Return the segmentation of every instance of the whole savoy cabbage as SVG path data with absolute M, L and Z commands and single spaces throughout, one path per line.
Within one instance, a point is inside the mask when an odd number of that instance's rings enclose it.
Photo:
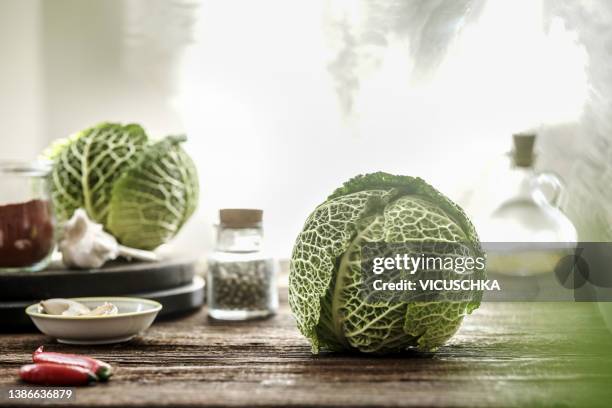
M 443 344 L 457 331 L 464 317 L 479 306 L 482 292 L 474 291 L 458 300 L 424 301 L 368 302 L 361 292 L 361 269 L 354 265 L 359 256 L 361 245 L 367 242 L 402 243 L 413 242 L 448 243 L 465 245 L 472 257 L 484 256 L 473 225 L 459 207 L 420 178 L 397 176 L 380 172 L 353 178 L 336 191 L 309 216 L 295 243 L 290 264 L 289 287 L 289 302 L 300 331 L 311 343 L 313 353 L 318 353 L 321 347 L 331 350 L 357 350 L 363 352 L 384 353 L 413 348 L 424 351 L 431 351 Z M 484 278 L 484 269 L 479 274 Z
M 199 190 L 197 171 L 193 162 L 180 145 L 187 139 L 183 136 L 170 136 L 157 141 L 150 141 L 142 127 L 135 124 L 124 125 L 112 123 L 101 123 L 54 144 L 46 154 L 53 162 L 51 177 L 51 194 L 56 215 L 60 223 L 70 218 L 76 209 L 84 208 L 90 218 L 101 224 L 124 245 L 142 249 L 154 249 L 175 236 L 197 207 Z

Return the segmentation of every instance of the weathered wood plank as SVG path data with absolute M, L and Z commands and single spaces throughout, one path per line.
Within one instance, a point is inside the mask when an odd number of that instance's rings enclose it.
M 0 385 L 17 385 L 16 370 L 30 359 L 30 354 L 39 344 L 48 344 L 49 349 L 70 352 L 90 353 L 115 365 L 118 373 L 109 383 L 77 390 L 78 405 L 89 406 L 367 406 L 477 406 L 584 405 L 611 396 L 612 377 L 606 367 L 612 367 L 611 349 L 612 341 L 593 305 L 572 303 L 558 304 L 547 303 L 531 304 L 491 303 L 483 305 L 466 323 L 450 344 L 431 354 L 408 353 L 382 357 L 337 353 L 312 356 L 307 342 L 297 331 L 285 302 L 280 313 L 272 319 L 240 323 L 215 322 L 208 319 L 204 311 L 178 320 L 156 323 L 145 336 L 127 344 L 84 348 L 57 344 L 38 334 L 1 335 Z

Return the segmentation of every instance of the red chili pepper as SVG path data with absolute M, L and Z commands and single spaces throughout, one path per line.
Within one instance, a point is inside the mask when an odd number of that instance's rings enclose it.
M 88 369 L 77 366 L 43 363 L 39 364 L 31 364 L 25 365 L 20 368 L 19 375 L 21 379 L 29 383 L 45 385 L 63 385 L 67 386 L 86 385 L 97 380 L 96 375 Z
M 96 374 L 96 375 L 100 380 L 105 381 L 112 375 L 112 367 L 108 364 L 102 361 L 89 357 L 80 355 L 51 352 L 45 352 L 42 345 L 33 354 L 32 358 L 35 363 L 48 363 L 77 366 L 85 368 Z

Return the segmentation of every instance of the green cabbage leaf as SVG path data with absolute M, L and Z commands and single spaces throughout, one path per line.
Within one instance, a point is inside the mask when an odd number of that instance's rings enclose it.
M 147 135 L 139 125 L 131 124 L 125 126 L 111 123 L 103 123 L 77 133 L 66 140 L 61 141 L 52 146 L 48 155 L 54 162 L 51 175 L 52 181 L 52 196 L 55 213 L 61 222 L 70 218 L 76 209 L 83 208 L 87 211 L 89 217 L 99 223 L 104 224 L 108 216 L 113 184 L 136 160 L 139 154 L 143 152 L 147 144 Z
M 145 249 L 152 249 L 174 237 L 196 209 L 199 189 L 196 169 L 193 162 L 179 144 L 187 139 L 183 136 L 170 136 L 152 145 L 141 154 L 137 163 L 126 171 L 113 186 L 107 228 L 124 245 Z

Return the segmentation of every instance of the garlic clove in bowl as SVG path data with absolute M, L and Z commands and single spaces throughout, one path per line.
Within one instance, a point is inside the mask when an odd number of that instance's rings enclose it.
M 88 307 L 78 302 L 69 299 L 57 298 L 41 301 L 39 304 L 39 312 L 54 315 L 75 316 L 88 314 L 91 312 Z
M 87 314 L 85 315 L 90 316 L 97 316 L 110 315 L 114 315 L 118 314 L 118 309 L 114 304 L 107 302 L 105 302 L 105 303 L 97 307 Z

